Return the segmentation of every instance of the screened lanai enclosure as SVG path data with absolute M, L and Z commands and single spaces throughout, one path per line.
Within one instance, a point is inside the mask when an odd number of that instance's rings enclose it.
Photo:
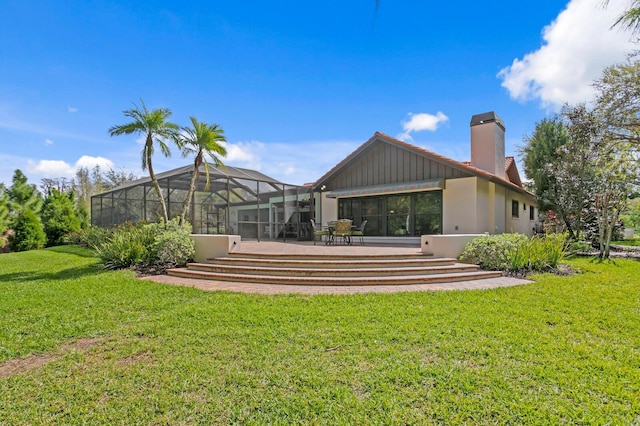
M 188 218 L 195 234 L 232 234 L 241 235 L 243 239 L 296 239 L 303 240 L 313 238 L 310 223 L 313 199 L 309 188 L 285 184 L 256 171 L 241 168 L 209 166 L 209 186 L 206 190 L 206 176 L 204 165 L 200 167 L 200 174 L 193 197 Z M 110 227 L 128 222 L 135 223 L 142 221 L 155 222 L 162 217 L 162 207 L 149 177 L 133 181 L 92 197 L 91 202 L 91 222 L 93 226 Z M 168 208 L 170 218 L 180 216 L 187 196 L 194 166 L 190 165 L 156 175 Z

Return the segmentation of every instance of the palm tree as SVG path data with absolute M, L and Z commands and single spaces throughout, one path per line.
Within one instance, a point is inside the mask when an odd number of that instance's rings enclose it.
M 169 109 L 163 108 L 149 111 L 141 99 L 141 107 L 135 104 L 133 109 L 123 111 L 125 116 L 134 120 L 126 124 L 113 126 L 109 130 L 110 136 L 116 136 L 126 134 L 139 134 L 144 135 L 145 141 L 142 153 L 142 170 L 148 170 L 151 180 L 161 204 L 165 222 L 169 220 L 169 216 L 165 200 L 154 172 L 152 164 L 152 157 L 155 147 L 154 142 L 158 144 L 163 155 L 166 157 L 170 157 L 170 149 L 165 141 L 171 140 L 176 141 L 179 127 L 176 124 L 166 121 L 172 113 Z
M 193 127 L 182 127 L 183 134 L 178 138 L 178 144 L 182 150 L 182 157 L 193 156 L 194 160 L 194 168 L 191 174 L 191 178 L 188 195 L 185 201 L 180 221 L 184 222 L 188 213 L 192 198 L 195 191 L 196 183 L 200 175 L 200 166 L 204 164 L 206 179 L 205 190 L 208 190 L 210 185 L 209 168 L 205 155 L 209 155 L 216 166 L 224 166 L 220 158 L 226 156 L 227 152 L 225 146 L 220 144 L 226 142 L 223 129 L 216 124 L 208 124 L 198 121 L 193 115 L 190 119 Z
M 623 12 L 612 26 L 612 28 L 620 25 L 626 30 L 630 30 L 634 34 L 640 33 L 640 0 L 632 0 L 629 8 Z M 605 8 L 608 4 L 610 0 L 604 0 Z

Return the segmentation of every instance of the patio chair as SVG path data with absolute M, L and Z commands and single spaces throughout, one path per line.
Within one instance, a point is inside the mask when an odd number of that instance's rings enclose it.
M 341 219 L 336 222 L 335 230 L 333 233 L 334 238 L 342 238 L 344 244 L 351 244 L 351 238 L 352 232 L 351 230 L 352 220 L 348 219 Z
M 329 238 L 330 232 L 329 234 L 329 229 L 316 229 L 316 227 L 315 220 L 311 219 L 310 221 L 312 226 L 313 234 L 314 245 L 316 245 L 316 237 L 320 237 L 320 241 L 322 241 L 322 236 L 326 236 L 326 240 L 330 239 Z
M 335 234 L 336 222 L 338 221 L 328 221 L 327 224 L 329 235 L 326 241 L 326 245 L 333 244 L 335 241 Z
M 351 232 L 351 236 L 354 237 L 360 237 L 361 246 L 362 245 L 364 245 L 364 233 L 365 227 L 367 223 L 367 220 L 363 220 L 359 228 Z

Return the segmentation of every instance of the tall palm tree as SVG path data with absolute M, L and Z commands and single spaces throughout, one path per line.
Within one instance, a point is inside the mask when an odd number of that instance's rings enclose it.
M 618 18 L 612 27 L 621 26 L 626 30 L 630 30 L 634 34 L 640 33 L 640 0 L 631 0 L 629 8 L 624 11 Z M 610 0 L 604 0 L 605 8 L 608 4 Z
M 144 135 L 145 141 L 142 153 L 142 170 L 148 170 L 151 180 L 161 204 L 165 222 L 169 219 L 166 203 L 153 169 L 152 158 L 156 143 L 158 144 L 163 155 L 166 157 L 170 157 L 170 149 L 166 142 L 169 140 L 176 140 L 179 128 L 176 124 L 166 121 L 172 114 L 170 110 L 166 108 L 156 109 L 149 111 L 142 100 L 140 107 L 134 103 L 133 109 L 123 111 L 125 116 L 134 120 L 126 124 L 113 126 L 109 130 L 110 136 L 116 136 L 126 134 L 137 134 Z
M 191 178 L 188 195 L 184 203 L 181 219 L 181 223 L 184 222 L 188 213 L 192 198 L 195 191 L 196 183 L 200 175 L 200 166 L 204 164 L 206 179 L 205 190 L 208 190 L 210 185 L 209 168 L 209 164 L 206 159 L 206 156 L 210 156 L 216 166 L 224 166 L 220 158 L 226 156 L 227 152 L 225 146 L 220 144 L 226 142 L 224 130 L 216 124 L 208 124 L 198 121 L 193 115 L 190 119 L 193 127 L 182 127 L 183 132 L 178 139 L 178 144 L 181 148 L 183 157 L 193 156 L 194 160 L 194 168 L 191 174 Z

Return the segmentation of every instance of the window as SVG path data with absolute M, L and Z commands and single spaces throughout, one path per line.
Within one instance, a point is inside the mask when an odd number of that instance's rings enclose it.
M 395 194 L 366 197 L 344 198 L 339 199 L 338 204 L 339 218 L 352 218 L 355 225 L 359 225 L 361 220 L 367 219 L 366 235 L 379 236 L 419 236 L 425 234 L 440 234 L 442 226 L 442 191 L 427 191 L 418 193 L 404 194 Z
M 519 202 L 516 200 L 512 200 L 512 217 L 517 218 L 519 217 Z
M 534 207 L 532 206 L 530 206 L 529 215 L 531 221 L 535 220 L 534 209 Z

